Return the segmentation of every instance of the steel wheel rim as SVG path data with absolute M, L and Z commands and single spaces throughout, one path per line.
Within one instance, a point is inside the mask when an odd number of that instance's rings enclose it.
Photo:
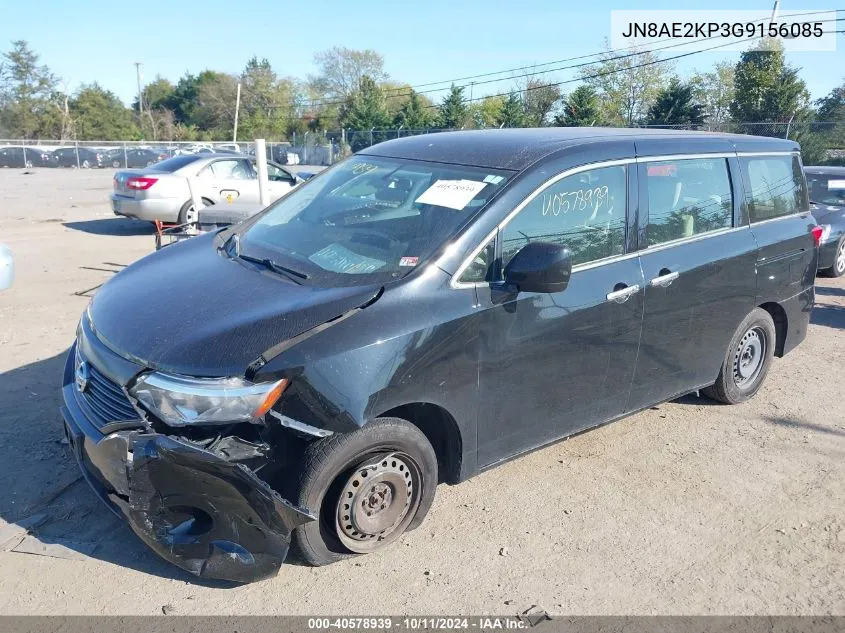
M 421 483 L 420 468 L 410 456 L 401 452 L 390 452 L 371 456 L 353 469 L 343 485 L 336 505 L 335 520 L 336 533 L 342 545 L 354 553 L 369 553 L 386 545 L 399 537 L 415 514 L 420 501 Z
M 762 368 L 766 352 L 767 341 L 765 332 L 759 327 L 754 327 L 747 330 L 740 341 L 734 356 L 733 373 L 735 384 L 740 387 L 746 386 L 757 378 Z
M 845 240 L 839 246 L 838 250 L 835 264 L 837 272 L 842 273 L 845 269 Z

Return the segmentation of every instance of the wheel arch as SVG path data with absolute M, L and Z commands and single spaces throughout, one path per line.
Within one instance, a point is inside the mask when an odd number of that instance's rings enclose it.
M 455 484 L 461 480 L 461 473 L 463 444 L 461 432 L 456 420 L 446 409 L 436 404 L 421 402 L 414 402 L 401 405 L 379 413 L 378 417 L 396 417 L 406 420 L 418 428 L 426 437 L 431 444 L 437 457 L 440 482 Z
M 757 306 L 768 312 L 774 321 L 776 334 L 776 338 L 774 354 L 777 357 L 782 357 L 784 353 L 786 338 L 788 331 L 788 317 L 784 308 L 778 302 L 767 302 Z

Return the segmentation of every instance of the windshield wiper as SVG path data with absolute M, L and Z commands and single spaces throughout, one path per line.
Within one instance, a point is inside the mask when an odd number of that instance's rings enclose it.
M 243 254 L 237 254 L 240 259 L 261 265 L 276 273 L 281 275 L 296 283 L 301 285 L 303 280 L 307 280 L 310 276 L 305 273 L 286 267 L 268 258 L 258 258 Z

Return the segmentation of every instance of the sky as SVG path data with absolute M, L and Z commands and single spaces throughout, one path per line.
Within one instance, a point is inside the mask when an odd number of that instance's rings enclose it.
M 675 0 L 638 0 L 626 3 L 606 0 L 573 3 L 559 0 L 426 0 L 407 3 L 367 0 L 293 2 L 245 0 L 147 0 L 130 4 L 93 0 L 0 0 L 0 51 L 8 50 L 12 40 L 25 39 L 72 93 L 83 83 L 98 82 L 129 105 L 137 92 L 134 62 L 141 62 L 144 83 L 159 75 L 175 82 L 187 72 L 196 74 L 206 68 L 238 74 L 252 55 L 268 58 L 279 75 L 301 77 L 314 73 L 313 53 L 335 46 L 376 50 L 385 57 L 385 68 L 392 79 L 415 85 L 547 62 L 601 51 L 610 32 L 610 10 L 623 8 L 662 9 L 695 8 Z M 837 52 L 788 53 L 787 61 L 799 67 L 813 99 L 820 98 L 845 80 L 845 35 L 837 35 Z M 737 61 L 740 52 L 703 52 L 676 62 L 676 72 L 683 77 L 696 70 L 707 71 L 719 60 Z M 707 9 L 771 9 L 772 0 L 707 0 Z M 834 4 L 813 0 L 782 0 L 782 10 L 813 10 L 833 8 Z M 475 98 L 486 93 L 506 92 L 516 86 L 513 76 L 501 82 L 473 88 Z M 560 81 L 576 77 L 577 70 L 563 70 L 545 75 L 547 81 Z M 666 54 L 690 50 L 682 46 Z M 567 93 L 575 84 L 561 86 Z

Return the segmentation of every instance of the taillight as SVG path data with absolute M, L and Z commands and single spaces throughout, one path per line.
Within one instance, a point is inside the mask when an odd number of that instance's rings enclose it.
M 821 225 L 817 225 L 812 228 L 812 232 L 814 239 L 816 248 L 820 246 L 821 241 L 824 231 L 823 227 Z
M 147 190 L 157 182 L 158 178 L 144 177 L 132 177 L 127 180 L 126 185 L 127 188 L 135 190 Z

